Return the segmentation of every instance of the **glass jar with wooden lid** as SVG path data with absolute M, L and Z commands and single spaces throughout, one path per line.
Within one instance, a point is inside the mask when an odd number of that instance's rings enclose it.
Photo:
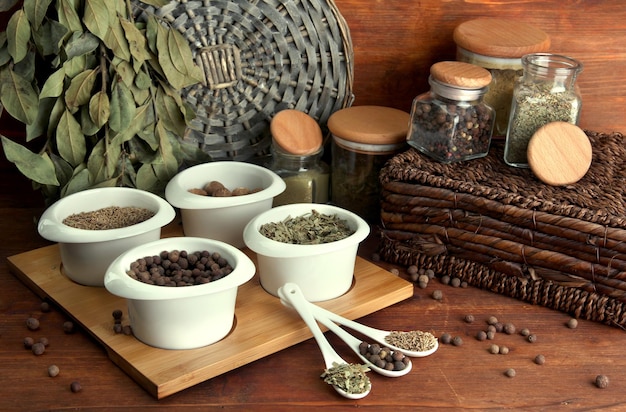
M 484 98 L 486 103 L 493 107 L 496 113 L 496 121 L 493 135 L 499 137 L 505 137 L 510 116 L 511 104 L 515 83 L 523 74 L 522 58 L 525 54 L 547 52 L 550 47 L 550 36 L 540 29 L 521 21 L 504 19 L 488 18 L 479 18 L 462 23 L 455 28 L 453 35 L 457 48 L 456 61 L 471 63 L 487 69 L 491 72 L 492 80 L 489 89 Z
M 406 139 L 409 121 L 409 113 L 395 108 L 370 105 L 354 106 L 337 111 L 328 120 L 327 125 L 332 135 L 331 158 L 331 202 L 340 207 L 350 210 L 369 222 L 374 222 L 380 220 L 380 189 L 379 174 L 386 161 L 398 153 L 406 149 Z
M 449 163 L 469 160 L 486 156 L 490 146 L 495 115 L 493 109 L 483 101 L 486 92 L 491 81 L 491 75 L 489 71 L 481 67 L 468 63 L 452 61 L 443 61 L 431 66 L 429 80 L 431 90 L 418 96 L 413 101 L 409 131 L 407 137 L 408 143 L 426 155 L 442 163 Z
M 315 119 L 303 112 L 292 109 L 286 109 L 277 113 L 273 118 L 270 124 L 270 130 L 272 137 L 272 145 L 271 149 L 272 159 L 268 167 L 283 179 L 286 185 L 285 191 L 274 198 L 273 206 L 296 203 L 327 203 L 329 196 L 329 179 L 330 173 L 329 166 L 322 160 L 323 152 L 323 138 L 321 128 Z

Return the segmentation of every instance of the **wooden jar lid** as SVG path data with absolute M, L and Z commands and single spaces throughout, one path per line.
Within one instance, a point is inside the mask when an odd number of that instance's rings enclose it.
M 430 69 L 430 73 L 433 78 L 439 82 L 454 86 L 465 88 L 478 89 L 489 85 L 492 79 L 491 73 L 486 69 L 473 64 L 463 62 L 451 61 L 444 61 L 433 64 Z
M 292 109 L 286 109 L 277 113 L 270 122 L 270 130 L 274 142 L 285 152 L 296 155 L 306 155 L 314 153 L 318 151 L 322 144 L 323 139 L 321 129 L 318 123 L 310 116 L 304 112 Z
M 550 43 L 550 38 L 545 32 L 528 24 L 515 20 L 487 18 L 479 18 L 462 23 L 456 27 L 453 33 L 453 38 L 456 44 L 464 49 L 480 55 L 505 58 L 520 58 L 525 54 L 549 51 Z
M 400 143 L 405 141 L 407 136 L 410 118 L 410 114 L 401 110 L 389 107 L 373 106 L 353 106 L 348 108 L 342 109 L 332 114 L 328 120 L 327 125 L 332 134 L 342 139 L 358 143 L 383 145 Z
M 585 132 L 577 126 L 566 122 L 551 122 L 538 129 L 529 141 L 527 152 L 529 166 L 535 175 L 544 183 L 557 186 L 572 184 L 578 181 L 587 173 L 592 161 L 592 147 L 589 139 Z

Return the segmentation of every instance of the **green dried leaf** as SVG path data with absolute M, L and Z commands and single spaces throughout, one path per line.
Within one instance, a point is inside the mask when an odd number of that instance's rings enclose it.
M 80 107 L 80 120 L 79 122 L 81 126 L 81 130 L 84 136 L 89 137 L 94 136 L 98 139 L 98 136 L 95 136 L 98 132 L 102 128 L 96 124 L 91 118 L 89 111 L 90 110 L 88 105 L 84 105 Z
M 65 94 L 65 101 L 68 108 L 73 112 L 80 106 L 88 103 L 92 95 L 92 91 L 98 74 L 98 70 L 86 70 L 72 79 L 68 88 Z
M 108 120 L 110 115 L 110 103 L 108 95 L 104 92 L 100 91 L 93 95 L 89 103 L 89 113 L 92 120 L 98 127 L 102 127 Z
M 55 55 L 59 55 L 60 48 L 65 36 L 68 32 L 67 28 L 61 24 L 53 20 L 47 20 L 40 28 L 40 29 L 32 33 L 34 41 L 39 53 L 44 56 Z
M 169 95 L 163 92 L 162 89 L 158 89 L 155 98 L 155 102 L 158 119 L 163 122 L 163 125 L 166 129 L 171 131 L 178 136 L 183 136 L 187 126 L 181 112 L 176 100 Z
M 82 132 L 80 124 L 74 117 L 70 111 L 66 110 L 61 117 L 56 133 L 56 140 L 58 151 L 61 157 L 70 163 L 74 167 L 83 162 L 86 155 L 86 146 L 85 137 Z
M 64 50 L 68 60 L 73 58 L 79 56 L 91 53 L 95 51 L 100 45 L 100 41 L 97 37 L 92 34 L 88 32 L 74 32 L 70 38 L 65 45 Z
M 49 156 L 45 153 L 41 154 L 37 154 L 1 135 L 2 145 L 7 160 L 15 164 L 19 171 L 27 178 L 35 182 L 46 185 L 58 185 L 53 164 Z
M 129 46 L 130 52 L 137 65 L 136 70 L 147 60 L 151 59 L 151 55 L 149 52 L 146 39 L 141 31 L 131 22 L 125 19 L 121 19 L 120 22 Z
M 78 4 L 71 0 L 57 0 L 55 4 L 59 23 L 66 27 L 69 31 L 74 32 L 83 32 L 83 27 L 78 12 Z
M 156 8 L 159 8 L 169 4 L 169 0 L 138 0 L 142 3 L 153 6 Z
M 59 156 L 53 153 L 50 153 L 50 157 L 54 165 L 56 177 L 59 183 L 59 186 L 64 187 L 69 181 L 71 179 L 74 172 L 74 168 L 66 161 Z M 56 187 L 56 191 L 60 188 Z
M 110 19 L 115 16 L 110 16 L 109 9 L 106 4 L 106 0 L 85 0 L 83 22 L 90 32 L 102 40 L 106 42 L 106 37 L 110 27 Z
M 122 132 L 114 136 L 111 141 L 111 144 L 119 146 L 130 140 L 149 124 L 154 123 L 154 118 L 151 105 L 147 104 L 137 108 L 134 116 L 129 127 Z M 159 142 L 155 142 L 155 146 L 153 148 L 154 151 Z
M 50 112 L 48 123 L 47 136 L 54 136 L 61 117 L 65 112 L 67 108 L 66 107 L 64 100 L 62 96 L 57 98 Z
M 8 51 L 7 42 L 7 38 L 6 31 L 2 31 L 4 32 L 0 32 L 0 66 L 3 66 L 8 63 L 11 59 L 11 57 Z
M 141 90 L 148 90 L 152 85 L 152 81 L 153 81 L 149 74 L 143 71 L 139 71 L 136 75 L 135 78 L 134 83 L 137 88 Z
M 151 164 L 143 164 L 137 172 L 136 179 L 136 187 L 143 190 L 149 191 L 154 193 L 158 191 L 161 185 L 154 169 Z
M 170 139 L 168 131 L 164 127 L 163 123 L 159 120 L 157 123 L 155 131 L 158 139 L 159 139 L 159 152 L 162 162 L 158 163 L 160 167 L 155 167 L 155 171 L 160 180 L 168 181 L 177 173 L 179 165 L 178 159 L 176 158 Z
M 31 83 L 33 83 L 35 79 L 35 73 L 36 69 L 35 64 L 35 57 L 36 59 L 35 53 L 29 52 L 24 59 L 17 63 L 13 66 L 12 70 L 19 74 L 26 80 Z
M 108 48 L 112 50 L 116 57 L 126 61 L 130 61 L 131 55 L 128 42 L 125 36 L 121 25 L 118 18 L 111 21 L 110 27 L 104 39 L 104 42 Z
M 89 157 L 87 165 L 90 177 L 90 181 L 96 184 L 110 180 L 116 173 L 117 168 L 121 155 L 121 148 L 117 145 L 106 145 L 105 139 L 101 139 L 93 149 Z
M 118 132 L 122 132 L 130 126 L 132 120 L 135 115 L 136 109 L 134 99 L 127 86 L 122 82 L 117 82 L 113 88 L 110 103 L 110 111 L 109 124 L 112 130 Z
M 186 75 L 182 73 L 174 66 L 173 59 L 174 58 L 170 53 L 169 47 L 167 47 L 168 43 L 169 31 L 163 26 L 159 25 L 157 28 L 157 35 L 156 42 L 158 48 L 160 44 L 165 46 L 164 47 L 160 47 L 157 55 L 159 64 L 167 80 L 175 89 L 180 90 L 188 85 Z
M 53 0 L 24 0 L 23 4 L 23 8 L 34 30 L 38 30 L 42 23 L 46 15 L 48 8 L 52 1 Z
M 20 61 L 25 57 L 28 50 L 28 44 L 30 40 L 31 34 L 30 24 L 24 11 L 20 9 L 13 14 L 9 20 L 6 30 L 8 46 L 8 52 L 16 63 Z
M 1 86 L 0 101 L 9 114 L 16 119 L 25 124 L 30 124 L 36 120 L 39 101 L 37 94 L 30 83 L 20 75 L 12 70 L 3 68 L 0 72 Z
M 31 124 L 26 126 L 26 141 L 28 142 L 34 139 L 46 134 L 51 116 L 51 112 L 57 99 L 53 98 L 45 98 L 39 100 L 38 112 L 36 120 Z
M 50 75 L 44 84 L 40 93 L 39 98 L 41 99 L 51 97 L 60 97 L 64 90 L 65 70 L 61 68 Z
M 89 175 L 87 168 L 82 164 L 75 169 L 72 177 L 66 185 L 62 188 L 61 192 L 61 196 L 64 197 L 76 193 L 83 191 L 90 188 Z
M 136 73 L 131 65 L 129 61 L 122 60 L 118 58 L 113 58 L 113 68 L 116 74 L 118 75 L 118 79 L 122 81 L 125 85 L 129 87 L 133 84 Z
M 64 62 L 62 66 L 65 71 L 66 76 L 71 79 L 75 77 L 84 71 L 88 68 L 87 61 L 87 55 L 80 55 L 68 60 Z

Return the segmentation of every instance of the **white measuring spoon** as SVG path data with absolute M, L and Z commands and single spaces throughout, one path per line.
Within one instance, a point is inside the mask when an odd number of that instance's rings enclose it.
M 410 357 L 423 357 L 433 354 L 438 348 L 438 340 L 435 340 L 435 344 L 433 348 L 425 351 L 414 351 L 392 345 L 385 341 L 385 337 L 393 332 L 373 328 L 351 320 L 307 301 L 314 316 L 319 319 L 322 318 L 326 318 L 341 325 L 348 327 L 367 336 L 381 344 L 384 345 L 393 350 L 397 350 Z
M 375 372 L 387 377 L 400 377 L 409 373 L 412 368 L 412 362 L 409 360 L 404 369 L 400 370 L 387 370 L 376 365 L 360 353 L 360 349 L 359 348 L 362 341 L 341 328 L 325 316 L 318 316 L 314 313 L 313 315 L 317 321 L 321 323 L 334 333 L 342 340 L 360 357 L 362 361 L 366 363 L 369 368 Z M 288 304 L 290 303 L 286 302 L 284 303 Z
M 287 283 L 278 289 L 278 294 L 281 299 L 289 303 L 299 314 L 311 331 L 317 343 L 322 354 L 327 368 L 333 367 L 333 363 L 340 364 L 348 364 L 334 350 L 323 334 L 309 308 L 308 302 L 297 285 L 291 283 Z M 369 394 L 371 390 L 371 383 L 369 383 L 367 390 L 361 393 L 349 393 L 336 385 L 332 385 L 339 394 L 350 399 L 359 399 L 363 398 Z

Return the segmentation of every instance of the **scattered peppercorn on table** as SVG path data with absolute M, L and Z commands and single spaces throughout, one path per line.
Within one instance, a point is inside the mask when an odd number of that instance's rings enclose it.
M 415 285 L 413 297 L 359 319 L 362 323 L 382 329 L 431 331 L 440 338 L 440 347 L 432 356 L 413 359 L 413 369 L 407 376 L 391 379 L 369 372 L 373 392 L 362 400 L 349 400 L 341 397 L 321 379 L 323 360 L 313 338 L 248 364 L 241 358 L 242 366 L 160 400 L 154 398 L 113 362 L 103 347 L 80 327 L 69 333 L 66 322 L 73 320 L 55 304 L 42 307 L 42 300 L 9 271 L 6 257 L 49 245 L 37 233 L 33 220 L 44 210 L 28 184 L 11 166 L 2 166 L 3 179 L 0 200 L 0 220 L 5 241 L 1 243 L 0 278 L 0 359 L 3 383 L 0 387 L 0 410 L 36 410 L 64 408 L 143 410 L 148 408 L 206 410 L 212 407 L 228 410 L 283 410 L 301 407 L 327 407 L 335 410 L 370 406 L 378 410 L 417 410 L 430 408 L 467 409 L 551 409 L 566 406 L 572 409 L 626 409 L 626 359 L 623 355 L 626 333 L 618 328 L 582 320 L 571 323 L 567 314 L 470 287 L 443 285 L 436 279 L 429 280 L 425 288 Z M 378 242 L 378 231 L 374 227 L 372 237 L 359 248 L 361 257 L 372 259 Z M 37 355 L 23 345 L 28 336 L 38 343 L 43 337 L 49 342 L 43 354 Z M 350 349 L 331 333 L 325 334 L 343 357 L 356 362 Z M 497 318 L 503 328 L 483 340 L 478 336 L 490 331 L 491 316 Z M 401 278 L 411 279 L 408 269 L 375 262 L 387 269 L 397 269 Z M 29 316 L 39 319 L 39 328 L 33 331 L 26 326 Z M 441 299 L 432 298 L 437 290 Z M 49 368 L 57 375 L 49 377 Z

